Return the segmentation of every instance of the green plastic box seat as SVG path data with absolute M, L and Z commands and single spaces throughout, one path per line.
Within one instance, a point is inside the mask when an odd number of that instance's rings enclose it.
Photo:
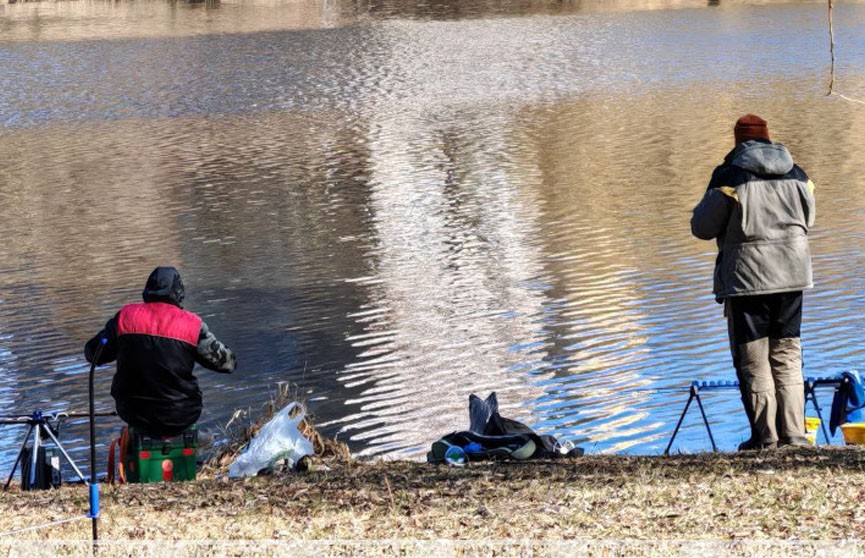
M 197 426 L 192 427 L 178 436 L 165 438 L 151 436 L 129 427 L 129 440 L 124 461 L 127 483 L 138 483 L 187 481 L 196 479 L 198 438 Z

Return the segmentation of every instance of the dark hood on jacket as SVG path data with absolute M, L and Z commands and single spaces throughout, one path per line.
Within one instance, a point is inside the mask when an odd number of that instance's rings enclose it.
M 149 276 L 145 287 L 142 294 L 144 302 L 165 302 L 182 308 L 182 304 L 185 297 L 185 288 L 178 270 L 173 267 L 157 267 Z
M 728 161 L 733 165 L 759 176 L 783 176 L 792 170 L 794 163 L 792 156 L 783 144 L 751 140 L 738 145 L 728 156 Z

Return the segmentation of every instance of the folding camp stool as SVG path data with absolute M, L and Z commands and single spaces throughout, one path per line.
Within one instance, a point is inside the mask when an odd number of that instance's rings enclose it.
M 714 452 L 718 452 L 700 395 L 701 390 L 704 391 L 720 389 L 730 389 L 734 388 L 738 391 L 739 381 L 692 381 L 689 390 L 689 397 L 668 444 L 663 454 L 668 455 L 692 401 L 696 400 Z M 830 442 L 825 422 L 822 417 L 821 409 L 816 397 L 815 388 L 827 385 L 835 386 L 836 390 L 844 383 L 848 381 L 840 376 L 833 377 L 809 378 L 804 380 L 805 404 L 810 400 L 821 422 L 821 427 L 826 443 Z

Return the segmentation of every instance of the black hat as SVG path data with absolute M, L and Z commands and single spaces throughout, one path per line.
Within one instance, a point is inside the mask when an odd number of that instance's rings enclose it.
M 185 297 L 185 288 L 178 270 L 173 267 L 157 267 L 149 276 L 142 294 L 144 302 L 163 302 L 173 304 L 182 308 L 182 304 Z

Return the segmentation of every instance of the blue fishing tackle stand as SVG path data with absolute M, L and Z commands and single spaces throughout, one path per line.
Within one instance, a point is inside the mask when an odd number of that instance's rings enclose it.
M 696 400 L 714 452 L 718 451 L 700 395 L 701 391 L 732 389 L 739 389 L 739 381 L 692 381 L 689 390 L 689 397 L 679 419 L 663 455 L 668 455 L 692 402 Z M 804 382 L 805 400 L 805 405 L 811 402 L 821 422 L 821 428 L 825 441 L 829 444 L 829 437 L 825 422 L 822 417 L 821 408 L 816 397 L 816 388 L 822 386 L 833 386 L 836 390 L 849 380 L 841 376 L 834 377 L 806 378 Z

